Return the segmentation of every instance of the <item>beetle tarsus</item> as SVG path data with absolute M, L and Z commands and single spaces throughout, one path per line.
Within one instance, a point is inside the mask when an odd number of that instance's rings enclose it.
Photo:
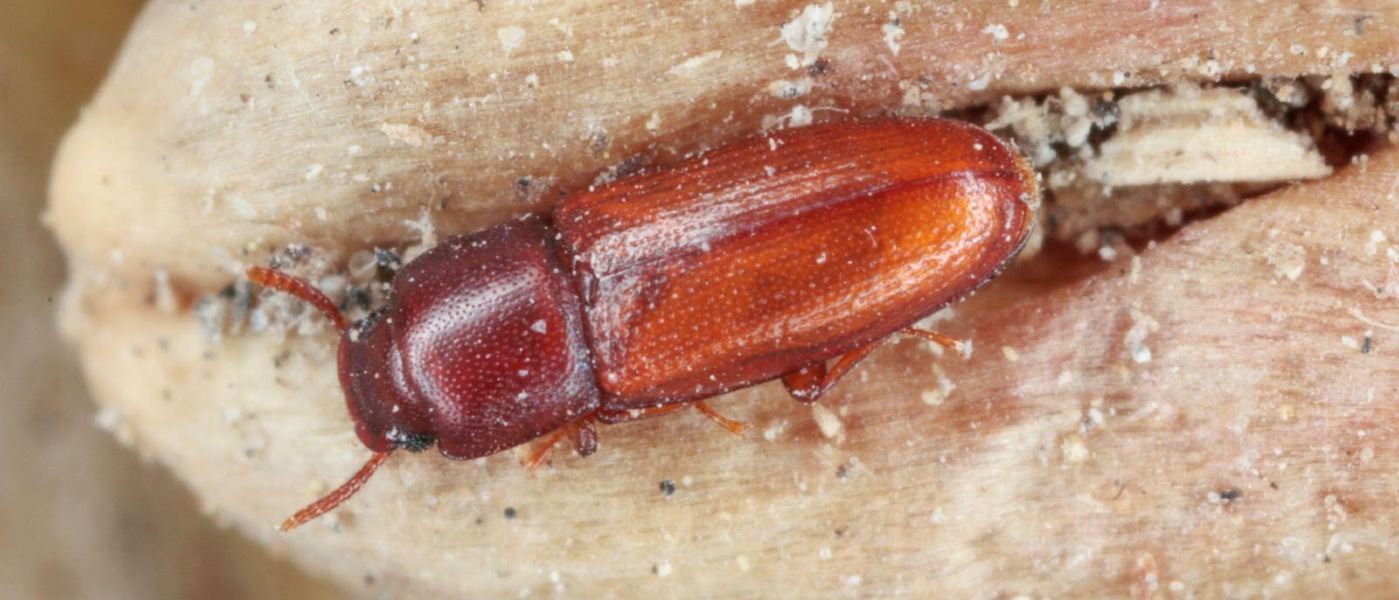
M 582 419 L 574 429 L 574 437 L 575 449 L 580 456 L 586 457 L 595 453 L 598 448 L 598 439 L 593 416 Z
M 720 413 L 703 400 L 692 402 L 692 405 L 702 414 L 732 433 L 741 436 L 743 432 L 747 427 L 745 423 L 732 419 Z
M 937 332 L 912 327 L 908 327 L 899 331 L 898 333 L 915 337 L 932 342 L 949 350 L 957 353 L 964 358 L 968 358 L 970 353 L 970 342 L 959 340 Z

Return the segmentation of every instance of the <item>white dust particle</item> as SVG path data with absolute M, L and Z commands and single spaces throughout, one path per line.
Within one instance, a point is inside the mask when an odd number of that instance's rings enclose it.
M 1306 266 L 1306 250 L 1302 246 L 1288 242 L 1278 241 L 1265 250 L 1264 258 L 1273 268 L 1275 277 L 1296 281 L 1304 271 Z M 1276 229 L 1269 234 L 1276 233 Z
M 1381 231 L 1377 230 L 1373 230 L 1370 235 L 1369 241 L 1366 246 L 1366 253 L 1370 256 L 1375 256 L 1379 250 L 1379 245 L 1387 241 L 1387 236 Z
M 428 249 L 437 244 L 435 225 L 430 212 L 425 209 L 416 220 L 403 220 L 401 223 L 419 235 L 419 244 L 409 248 L 404 254 L 403 259 L 405 263 Z
M 516 26 L 498 28 L 496 32 L 497 38 L 502 48 L 507 55 L 511 53 L 523 44 L 526 36 L 526 32 L 523 28 Z
M 213 59 L 206 57 L 199 57 L 193 61 L 188 69 L 189 91 L 189 96 L 196 96 L 200 95 L 212 76 L 213 69 L 215 64 Z
M 753 5 L 757 0 L 735 0 L 735 6 L 738 8 L 742 8 Z
M 250 34 L 256 31 L 257 27 L 257 22 L 250 20 L 245 20 L 242 24 L 242 29 L 246 34 Z
M 1011 362 L 1019 362 L 1020 356 L 1016 350 L 1008 346 L 1001 346 L 1002 353 L 1007 360 Z
M 956 388 L 955 383 L 950 379 L 942 368 L 935 363 L 932 368 L 937 386 L 935 389 L 924 390 L 920 395 L 920 400 L 925 404 L 929 406 L 936 406 L 941 405 Z
M 722 50 L 714 50 L 696 56 L 692 56 L 679 64 L 672 66 L 667 72 L 668 75 L 677 76 L 692 76 L 705 64 L 723 57 L 724 53 Z
M 571 24 L 561 21 L 557 18 L 552 18 L 547 22 L 561 33 L 570 38 L 574 36 L 573 26 Z
M 812 405 L 812 413 L 818 427 L 823 436 L 830 440 L 838 442 L 843 435 L 843 424 L 837 415 L 819 403 Z
M 987 89 L 992 78 L 992 73 L 987 73 L 982 76 L 968 83 L 968 89 L 972 91 L 981 91 Z
M 765 429 L 762 435 L 765 440 L 769 442 L 775 441 L 780 435 L 784 433 L 787 423 L 786 419 L 779 422 Z
M 1000 42 L 1008 39 L 1009 35 L 1007 28 L 1001 24 L 991 24 L 984 28 L 981 32 L 991 35 L 993 42 Z
M 661 117 L 658 112 L 653 111 L 645 124 L 646 129 L 653 132 L 658 131 L 662 122 Z
M 124 420 L 124 414 L 120 409 L 108 406 L 100 409 L 97 414 L 95 420 L 96 425 L 103 430 L 109 432 L 115 432 Z
M 1087 415 L 1090 421 L 1100 428 L 1105 427 L 1105 416 L 1099 408 L 1095 407 L 1091 407 L 1087 412 Z
M 673 569 L 672 565 L 667 560 L 666 562 L 662 562 L 656 565 L 656 574 L 660 577 L 666 577 L 672 573 Z
M 358 87 L 363 87 L 374 82 L 374 78 L 372 74 L 372 69 L 367 65 L 355 65 L 350 71 L 348 80 Z
M 569 50 L 561 50 L 557 55 L 558 61 L 566 63 L 573 62 L 575 58 L 574 54 Z
M 788 124 L 789 127 L 802 127 L 811 124 L 813 120 L 813 113 L 811 109 L 802 105 L 798 105 L 793 107 L 789 115 Z
M 960 355 L 963 360 L 969 360 L 972 358 L 974 351 L 974 340 L 970 339 L 964 339 L 958 341 L 957 349 Z
M 901 49 L 900 39 L 906 34 L 897 16 L 897 13 L 891 12 L 889 21 L 882 25 L 883 38 L 886 45 L 890 50 L 893 55 L 897 56 Z
M 541 334 L 547 333 L 548 329 L 546 321 L 541 318 L 533 323 L 530 327 L 531 331 Z
M 305 178 L 308 181 L 313 181 L 317 179 L 324 170 L 324 165 L 320 164 L 312 164 L 306 169 Z
M 761 127 L 765 131 L 787 127 L 794 128 L 803 127 L 812 123 L 814 113 L 811 108 L 804 105 L 794 105 L 788 113 L 773 115 L 765 115 L 762 120 Z
M 380 131 L 392 141 L 416 148 L 429 144 L 433 141 L 433 136 L 424 129 L 410 124 L 385 123 L 380 126 Z
M 157 310 L 167 314 L 174 314 L 178 309 L 178 302 L 171 285 L 168 271 L 163 268 L 158 268 L 154 271 L 155 287 L 155 303 Z
M 780 30 L 781 38 L 793 50 L 803 55 L 799 67 L 812 65 L 829 43 L 828 38 L 835 15 L 833 3 L 828 2 L 823 5 L 812 4 L 805 7 L 801 14 L 781 26 Z
M 1136 364 L 1144 364 L 1150 362 L 1153 357 L 1152 351 L 1144 343 L 1148 335 L 1159 330 L 1160 326 L 1158 322 L 1135 307 L 1130 310 L 1132 325 L 1124 336 L 1123 343 L 1132 359 Z
M 1076 434 L 1068 436 L 1061 444 L 1060 449 L 1065 461 L 1072 463 L 1082 462 L 1088 458 L 1089 452 L 1084 442 L 1083 438 Z
M 809 77 L 804 77 L 794 80 L 790 80 L 780 79 L 770 82 L 767 87 L 768 93 L 775 97 L 783 99 L 794 99 L 805 95 L 810 92 L 814 84 L 814 80 Z
M 751 563 L 746 555 L 740 555 L 735 558 L 735 562 L 740 571 L 747 572 L 751 567 Z

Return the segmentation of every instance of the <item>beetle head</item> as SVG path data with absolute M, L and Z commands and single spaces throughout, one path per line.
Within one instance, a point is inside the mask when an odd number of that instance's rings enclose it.
M 377 453 L 400 448 L 415 452 L 429 448 L 435 441 L 430 412 L 414 392 L 404 376 L 402 359 L 393 335 L 394 319 L 385 309 L 380 309 L 347 329 L 339 345 L 339 375 L 348 410 L 354 421 L 356 433 L 365 446 Z

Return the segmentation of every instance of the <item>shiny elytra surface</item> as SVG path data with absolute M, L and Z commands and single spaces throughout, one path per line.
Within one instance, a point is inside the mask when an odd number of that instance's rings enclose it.
M 882 120 L 812 126 L 745 140 L 661 171 L 621 181 L 566 199 L 555 211 L 555 224 L 581 293 L 597 378 L 610 408 L 626 408 L 700 398 L 772 378 L 878 340 L 965 295 L 994 276 L 1028 239 L 1038 191 L 1035 176 L 1020 155 L 984 130 L 954 121 L 938 120 Z

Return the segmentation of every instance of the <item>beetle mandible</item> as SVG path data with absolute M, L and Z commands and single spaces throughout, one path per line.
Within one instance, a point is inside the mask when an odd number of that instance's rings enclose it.
M 900 332 L 951 345 L 958 343 L 936 333 L 909 328 L 915 321 L 968 294 L 998 274 L 1025 244 L 1033 226 L 1039 191 L 1036 176 L 1021 154 L 979 127 L 947 119 L 880 119 L 809 126 L 741 140 L 663 169 L 632 176 L 567 197 L 547 217 L 528 215 L 476 233 L 450 237 L 396 272 L 387 303 L 352 326 L 313 285 L 277 270 L 252 266 L 249 279 L 313 303 L 339 329 L 338 374 L 358 437 L 374 455 L 349 481 L 281 523 L 283 532 L 325 513 L 353 495 L 396 448 L 419 451 L 433 445 L 453 460 L 486 456 L 549 435 L 528 463 L 537 467 L 555 444 L 569 434 L 582 456 L 596 450 L 595 423 L 617 423 L 692 406 L 737 433 L 743 426 L 714 412 L 703 399 L 779 377 L 797 399 L 812 403 L 885 338 Z

